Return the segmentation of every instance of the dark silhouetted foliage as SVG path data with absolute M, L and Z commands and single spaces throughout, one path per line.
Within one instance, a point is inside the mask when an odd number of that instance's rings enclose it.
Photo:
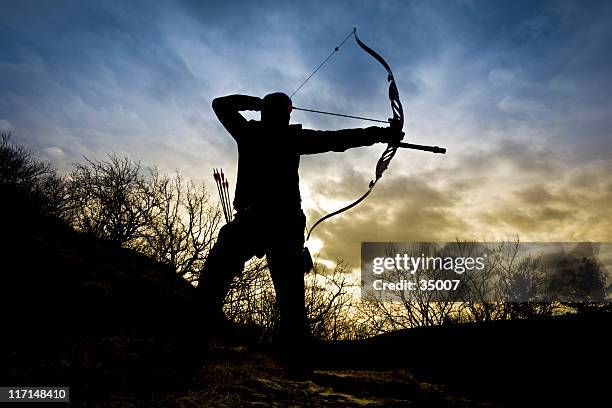
M 36 159 L 29 151 L 24 148 L 10 143 L 11 133 L 1 133 L 0 138 L 0 196 L 4 202 L 2 206 L 6 220 L 18 221 L 9 215 L 16 215 L 26 211 L 29 215 L 46 216 L 62 216 L 66 213 L 68 206 L 64 181 L 56 173 L 49 163 Z

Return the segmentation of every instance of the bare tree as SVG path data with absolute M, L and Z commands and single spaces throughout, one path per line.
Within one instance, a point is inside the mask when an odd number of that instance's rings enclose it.
M 94 235 L 101 238 L 115 241 L 122 245 L 141 236 L 151 217 L 154 206 L 149 199 L 145 178 L 142 174 L 140 163 L 125 157 L 119 157 L 114 154 L 108 154 L 108 161 L 92 160 L 85 157 L 85 163 L 77 164 L 69 176 L 69 194 L 74 212 L 72 219 L 77 229 Z
M 459 310 L 456 298 L 460 295 L 451 291 L 446 292 L 438 291 L 416 291 L 396 290 L 378 294 L 368 293 L 359 306 L 360 313 L 372 326 L 374 332 L 379 333 L 415 327 L 438 325 L 459 319 Z M 414 272 L 403 269 L 392 269 L 381 275 L 381 279 L 386 282 L 411 282 L 417 286 L 421 280 L 428 280 L 449 279 L 449 272 L 439 268 L 433 268 Z M 438 254 L 435 244 L 421 243 L 402 248 L 407 252 L 422 254 L 426 256 L 437 256 Z M 389 244 L 386 249 L 387 257 L 399 252 L 393 244 Z
M 315 338 L 325 340 L 336 340 L 352 338 L 356 335 L 355 326 L 356 321 L 353 315 L 355 298 L 354 291 L 359 285 L 350 281 L 346 263 L 339 260 L 334 268 L 330 270 L 320 263 L 315 262 L 312 272 L 306 276 L 306 291 L 305 298 L 311 333 Z
M 36 214 L 63 217 L 67 211 L 69 203 L 67 198 L 64 180 L 55 171 L 49 163 L 35 158 L 31 152 L 20 146 L 16 146 L 10 143 L 11 134 L 3 131 L 0 135 L 0 184 L 4 194 L 16 195 L 11 202 L 17 202 L 34 210 Z
M 97 237 L 114 241 L 125 247 L 134 249 L 172 268 L 178 274 L 189 281 L 197 279 L 209 250 L 212 246 L 221 220 L 219 208 L 210 204 L 208 194 L 204 186 L 185 181 L 178 172 L 172 177 L 160 175 L 156 167 L 145 172 L 139 163 L 127 157 L 121 157 L 111 154 L 106 161 L 86 159 L 84 163 L 78 164 L 69 177 L 69 195 L 72 211 L 71 223 L 79 230 L 92 234 Z
M 273 336 L 278 326 L 279 318 L 279 310 L 276 304 L 274 287 L 265 258 L 254 258 L 246 263 L 244 272 L 233 280 L 224 304 L 224 311 L 228 319 L 245 326 L 258 326 L 261 331 L 262 340 L 269 341 Z
M 352 338 L 363 330 L 356 330 L 353 309 L 355 297 L 350 288 L 357 286 L 349 281 L 345 263 L 339 262 L 335 268 L 331 270 L 316 262 L 313 271 L 305 276 L 305 303 L 310 326 L 310 332 L 316 339 L 333 340 Z M 276 304 L 274 288 L 265 259 L 258 259 L 254 258 L 246 264 L 245 272 L 234 279 L 229 293 L 225 301 L 224 310 L 228 318 L 240 324 L 258 326 L 262 329 L 264 340 L 270 340 L 278 326 L 279 318 L 279 311 Z
M 377 334 L 402 329 L 459 322 L 478 322 L 507 319 L 532 318 L 538 316 L 549 316 L 557 310 L 559 304 L 550 300 L 543 285 L 547 271 L 543 269 L 538 257 L 519 254 L 519 242 L 502 242 L 489 247 L 471 242 L 457 242 L 443 247 L 441 255 L 445 256 L 468 257 L 473 255 L 476 251 L 488 254 L 483 269 L 474 274 L 462 274 L 460 291 L 415 291 L 408 293 L 404 291 L 387 292 L 385 296 L 370 293 L 358 304 L 360 318 L 368 323 L 372 334 Z M 401 280 L 417 282 L 421 279 L 448 279 L 447 272 L 433 269 L 412 274 L 404 270 L 391 270 L 382 275 L 383 281 L 396 282 Z M 412 246 L 409 251 L 427 256 L 440 255 L 432 251 L 433 247 L 422 243 L 419 247 Z M 388 255 L 399 252 L 391 245 L 387 250 Z
M 190 281 L 196 280 L 208 253 L 213 244 L 221 219 L 219 208 L 210 204 L 209 196 L 203 184 L 199 186 L 192 182 L 185 183 L 182 176 L 177 172 L 174 177 L 163 176 L 155 169 L 151 169 L 150 174 L 143 185 L 145 193 L 142 199 L 144 206 L 150 209 L 145 212 L 147 219 L 143 231 L 137 238 L 127 244 L 156 260 L 169 266 L 181 276 Z

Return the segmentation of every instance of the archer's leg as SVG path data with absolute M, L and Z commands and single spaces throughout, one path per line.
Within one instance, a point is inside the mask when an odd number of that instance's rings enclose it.
M 248 229 L 240 220 L 236 219 L 221 228 L 216 244 L 210 251 L 208 257 L 202 270 L 196 290 L 200 309 L 205 319 L 213 325 L 224 320 L 223 315 L 223 304 L 234 277 L 242 273 L 245 263 L 251 256 L 248 249 Z
M 300 217 L 285 224 L 286 228 L 279 232 L 267 255 L 268 263 L 275 288 L 277 302 L 280 313 L 280 320 L 279 341 L 284 360 L 290 370 L 295 371 L 306 371 L 310 370 L 308 357 L 310 349 L 307 318 L 305 308 L 304 278 L 303 267 L 303 243 L 304 219 Z

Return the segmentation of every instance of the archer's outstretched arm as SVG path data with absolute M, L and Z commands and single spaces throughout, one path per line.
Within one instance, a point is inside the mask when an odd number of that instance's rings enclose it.
M 215 98 L 212 103 L 213 109 L 219 120 L 237 142 L 247 125 L 247 121 L 239 111 L 260 111 L 262 102 L 260 98 L 246 95 L 230 95 L 222 97 Z
M 299 154 L 312 154 L 328 152 L 341 152 L 351 148 L 365 146 L 370 146 L 376 143 L 388 143 L 401 140 L 403 134 L 400 130 L 389 127 L 375 127 L 347 129 L 332 131 L 324 131 L 308 129 L 302 129 L 297 133 Z

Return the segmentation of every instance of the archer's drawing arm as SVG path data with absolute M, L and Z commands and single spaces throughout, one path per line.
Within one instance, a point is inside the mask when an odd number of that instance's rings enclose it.
M 248 120 L 239 112 L 244 111 L 260 111 L 262 102 L 260 98 L 246 95 L 229 95 L 227 96 L 215 98 L 212 103 L 213 109 L 219 120 L 236 141 L 241 137 L 247 126 Z

